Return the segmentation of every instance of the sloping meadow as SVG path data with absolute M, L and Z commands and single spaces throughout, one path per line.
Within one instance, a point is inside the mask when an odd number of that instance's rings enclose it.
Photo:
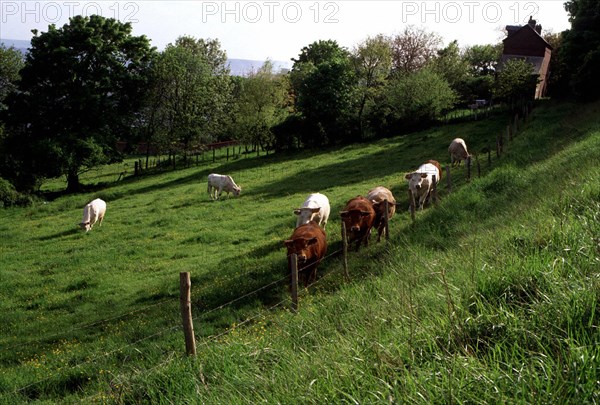
M 499 159 L 493 154 L 490 168 L 483 150 L 494 146 L 496 135 L 505 131 L 506 116 L 438 128 L 368 144 L 203 164 L 186 169 L 105 184 L 93 193 L 63 197 L 27 208 L 0 211 L 1 257 L 0 403 L 32 401 L 102 403 L 246 403 L 531 402 L 599 402 L 598 321 L 600 250 L 600 105 L 547 105 L 538 107 Z M 299 313 L 290 312 L 284 239 L 290 235 L 296 222 L 292 212 L 311 191 L 327 194 L 333 209 L 327 229 L 330 256 L 321 264 L 317 284 L 301 292 Z M 349 199 L 379 185 L 391 188 L 400 206 L 390 225 L 392 239 L 349 254 L 350 281 L 343 278 L 338 212 Z M 447 144 L 456 136 L 464 137 L 472 153 L 478 153 L 482 176 L 467 182 L 465 166 L 452 170 L 453 192 L 449 194 L 443 177 L 439 192 L 442 201 L 409 219 L 405 174 L 429 158 L 448 164 Z M 179 274 L 182 270 L 192 272 L 192 307 L 199 354 L 194 358 L 185 357 L 179 310 Z M 242 197 L 210 201 L 206 192 L 206 174 L 213 172 L 230 174 L 242 188 Z M 84 204 L 97 196 L 109 204 L 103 225 L 85 234 L 77 230 Z

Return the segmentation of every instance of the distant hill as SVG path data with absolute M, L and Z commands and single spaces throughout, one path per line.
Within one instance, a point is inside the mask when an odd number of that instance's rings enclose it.
M 263 65 L 264 61 L 243 59 L 228 59 L 228 63 L 231 71 L 231 75 L 236 76 L 244 76 L 259 69 Z M 26 40 L 4 39 L 0 39 L 0 43 L 7 47 L 13 47 L 25 54 L 26 54 L 30 45 L 30 42 Z M 275 73 L 285 72 L 291 68 L 291 62 L 273 61 L 274 69 Z
M 0 43 L 1 44 L 9 48 L 12 47 L 20 51 L 24 54 L 27 53 L 28 49 L 30 45 L 30 42 L 26 40 L 0 39 Z

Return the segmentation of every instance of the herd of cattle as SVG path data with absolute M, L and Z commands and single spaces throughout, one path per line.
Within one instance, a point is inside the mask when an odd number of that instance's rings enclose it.
M 293 211 L 297 218 L 296 227 L 290 238 L 283 242 L 287 248 L 288 264 L 291 268 L 292 255 L 296 255 L 301 276 L 305 287 L 316 280 L 317 266 L 325 256 L 327 249 L 327 242 L 325 230 L 330 214 L 330 206 L 328 198 L 320 193 L 314 193 L 309 195 L 301 206 Z M 340 214 L 346 230 L 348 246 L 354 244 L 357 252 L 361 245 L 368 246 L 372 228 L 377 229 L 379 242 L 382 234 L 387 228 L 387 221 L 395 215 L 396 201 L 391 191 L 383 186 L 379 186 L 370 190 L 365 197 L 358 196 L 348 200 Z M 421 211 L 429 198 L 434 185 L 440 181 L 442 172 L 440 164 L 434 160 L 427 160 L 416 171 L 404 175 L 414 199 L 418 202 L 418 207 Z M 207 191 L 211 200 L 218 200 L 223 192 L 239 197 L 241 190 L 230 175 L 209 174 Z M 79 226 L 87 232 L 97 223 L 101 224 L 106 212 L 106 203 L 100 199 L 95 199 L 84 207 L 83 219 Z M 470 157 L 463 139 L 455 138 L 448 148 L 453 166 Z M 386 216 L 385 210 L 387 206 L 388 211 Z

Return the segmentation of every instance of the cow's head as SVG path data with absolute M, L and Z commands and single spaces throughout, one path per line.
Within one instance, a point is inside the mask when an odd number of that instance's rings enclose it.
M 90 223 L 89 221 L 87 222 L 83 222 L 79 224 L 80 228 L 86 232 L 88 232 L 90 229 Z
M 302 225 L 312 221 L 316 214 L 320 213 L 320 207 L 315 208 L 311 208 L 305 207 L 304 208 L 300 208 L 293 210 L 294 214 L 299 216 L 299 225 Z
M 241 187 L 237 186 L 235 186 L 234 188 L 233 186 L 233 191 L 232 191 L 234 195 L 235 196 L 239 196 L 241 192 Z
M 353 232 L 359 232 L 361 229 L 362 218 L 371 215 L 370 211 L 355 209 L 344 211 L 340 212 L 341 217 L 344 222 L 347 229 Z
M 423 186 L 427 186 L 424 184 L 424 180 L 428 177 L 428 173 L 424 173 L 412 172 L 414 173 L 409 173 L 404 176 L 408 180 L 409 184 L 409 188 L 412 190 L 420 190 Z
M 288 251 L 287 254 L 289 256 L 296 254 L 299 263 L 303 263 L 310 258 L 311 254 L 309 247 L 317 242 L 317 237 L 313 237 L 309 238 L 297 238 L 283 241 L 285 246 L 286 246 Z

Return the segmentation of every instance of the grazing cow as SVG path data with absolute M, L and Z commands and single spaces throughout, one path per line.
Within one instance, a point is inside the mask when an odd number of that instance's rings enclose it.
M 98 222 L 100 226 L 105 215 L 106 209 L 106 203 L 101 199 L 97 198 L 89 203 L 84 207 L 83 216 L 82 222 L 78 225 L 87 232 L 92 229 L 93 225 Z
M 294 210 L 294 214 L 298 215 L 296 227 L 307 223 L 314 220 L 316 222 L 325 229 L 330 212 L 330 206 L 328 198 L 324 195 L 319 193 L 313 193 L 308 196 L 300 208 Z
M 302 277 L 305 287 L 316 280 L 317 266 L 326 254 L 327 248 L 326 235 L 323 229 L 314 221 L 310 221 L 309 223 L 301 225 L 295 229 L 290 238 L 283 242 L 287 248 L 288 264 L 291 273 L 291 255 L 296 253 L 299 273 Z
M 208 174 L 208 187 L 207 191 L 211 199 L 215 200 L 219 199 L 223 191 L 226 191 L 228 198 L 230 192 L 237 196 L 241 193 L 241 189 L 234 181 L 231 176 L 227 175 L 213 174 Z
M 460 166 L 461 161 L 466 159 L 470 157 L 470 154 L 468 153 L 466 144 L 464 140 L 460 138 L 455 138 L 451 143 L 448 149 L 451 156 L 451 163 L 453 167 L 457 165 Z
M 396 203 L 395 199 L 389 189 L 379 186 L 369 191 L 366 197 L 369 200 L 373 203 L 373 207 L 375 211 L 375 219 L 373 225 L 378 231 L 378 236 L 377 241 L 379 242 L 382 234 L 386 227 L 385 216 L 385 201 L 388 201 L 388 220 L 392 218 L 395 213 Z
M 414 172 L 406 174 L 405 177 L 409 183 L 409 189 L 412 193 L 415 200 L 418 199 L 418 207 L 422 210 L 426 200 L 430 195 L 433 185 L 433 177 L 435 174 L 437 186 L 441 178 L 441 168 L 439 163 L 434 160 L 429 160 L 423 164 Z
M 347 202 L 345 208 L 340 214 L 343 222 L 344 222 L 347 232 L 348 243 L 356 242 L 356 251 L 358 251 L 362 242 L 367 247 L 372 227 L 374 223 L 376 214 L 371 201 L 362 196 L 357 196 Z

